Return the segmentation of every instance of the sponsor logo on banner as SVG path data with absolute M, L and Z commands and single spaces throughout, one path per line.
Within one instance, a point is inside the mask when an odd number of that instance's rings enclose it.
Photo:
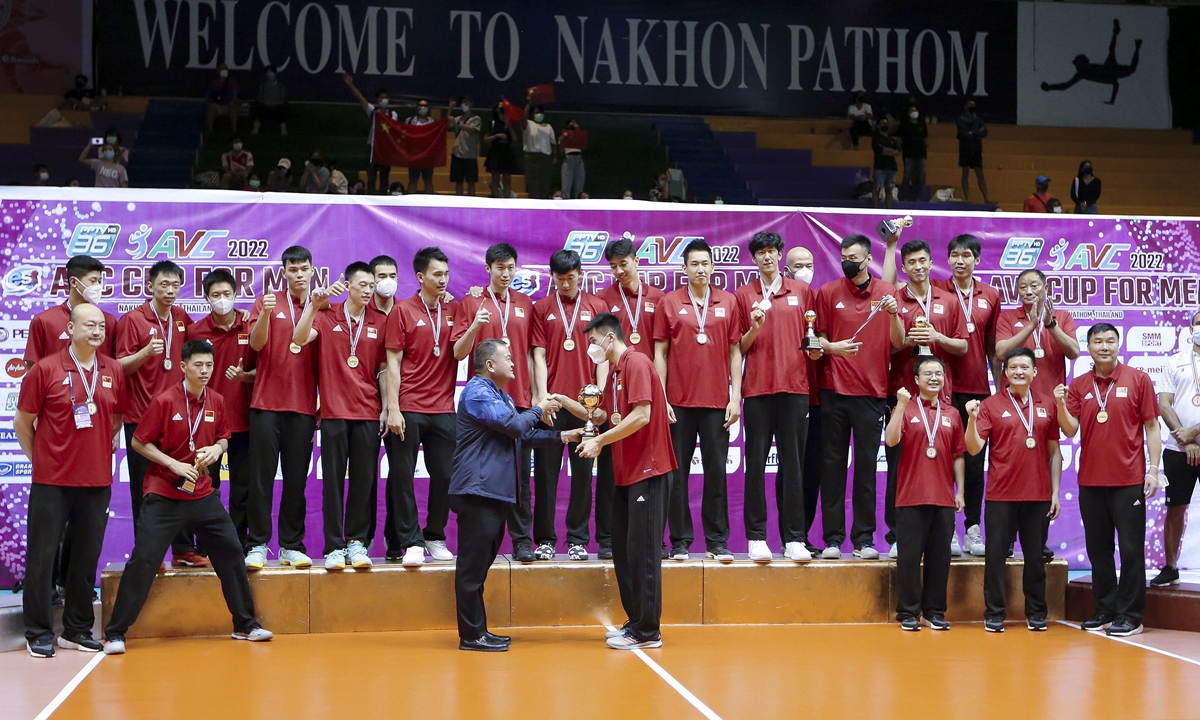
M 1038 237 L 1010 237 L 1002 254 L 999 263 L 1000 267 L 1004 269 L 1030 269 L 1036 267 L 1038 261 L 1045 243 L 1045 239 Z
M 227 230 L 197 230 L 189 236 L 184 229 L 166 229 L 151 246 L 148 242 L 153 232 L 152 228 L 143 224 L 127 238 L 127 242 L 133 247 L 125 249 L 133 260 L 162 258 L 173 259 L 209 259 L 215 256 L 213 251 L 206 248 L 212 240 L 225 238 L 231 233 Z M 230 256 L 236 256 L 231 251 Z
M 114 250 L 121 228 L 121 224 L 111 223 L 81 223 L 76 225 L 65 245 L 66 252 L 70 256 L 88 255 L 100 259 L 109 257 Z
M 1172 327 L 1134 326 L 1128 329 L 1126 336 L 1126 346 L 1129 351 L 1160 352 L 1165 353 L 1173 350 L 1176 343 L 1176 332 Z
M 9 377 L 16 379 L 22 378 L 26 373 L 27 367 L 24 361 L 20 358 L 10 358 L 5 364 L 5 370 Z
M 44 274 L 43 268 L 30 265 L 17 265 L 7 272 L 0 281 L 5 296 L 21 297 L 39 290 L 41 286 L 41 281 Z
M 18 442 L 17 434 L 13 428 L 0 428 L 0 443 L 13 443 Z
M 4 411 L 7 413 L 14 413 L 18 407 L 19 393 L 14 391 L 7 394 Z
M 32 462 L 22 456 L 12 455 L 0 455 L 0 478 L 5 482 L 20 482 L 23 480 L 27 481 L 31 478 L 32 472 Z
M 510 288 L 527 295 L 532 296 L 541 289 L 541 275 L 538 271 L 523 269 L 518 269 L 511 283 Z M 519 308 L 515 308 L 519 317 L 523 317 L 523 309 Z
M 1118 254 L 1129 251 L 1132 246 L 1125 243 L 1108 243 L 1101 245 L 1093 243 L 1081 243 L 1077 245 L 1068 257 L 1066 250 L 1067 244 L 1065 240 L 1061 240 L 1058 244 L 1050 250 L 1051 259 L 1050 264 L 1055 271 L 1076 269 L 1089 270 L 1103 270 L 1112 271 L 1121 269 L 1117 259 Z
M 577 231 L 569 232 L 563 249 L 575 251 L 580 257 L 582 263 L 599 263 L 603 258 L 603 252 L 609 240 L 609 233 L 605 231 Z

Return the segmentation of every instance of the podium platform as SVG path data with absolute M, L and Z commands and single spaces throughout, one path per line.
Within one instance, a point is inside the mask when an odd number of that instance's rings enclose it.
M 1147 588 L 1146 609 L 1143 623 L 1146 627 L 1170 630 L 1200 632 L 1200 583 L 1186 581 L 1181 584 L 1163 588 Z M 1067 607 L 1067 619 L 1073 622 L 1082 622 L 1090 618 L 1094 610 L 1091 576 L 1087 575 L 1070 581 L 1066 589 Z
M 663 562 L 663 624 L 821 624 L 893 622 L 895 601 L 895 561 L 818 560 L 802 565 L 778 559 L 765 566 L 741 558 L 727 564 L 704 560 Z M 380 562 L 371 570 L 328 572 L 318 566 L 305 570 L 271 565 L 249 576 L 261 624 L 277 633 L 333 633 L 455 629 L 454 564 L 429 563 L 416 569 Z M 550 561 L 521 564 L 501 555 L 489 571 L 485 599 L 490 625 L 495 628 L 599 625 L 624 621 L 612 562 L 567 560 L 564 555 Z M 172 569 L 156 578 L 143 613 L 127 635 L 132 638 L 224 635 L 232 630 L 216 574 L 209 569 Z M 983 559 L 965 558 L 951 563 L 948 621 L 981 621 L 983 612 Z M 1064 618 L 1067 580 L 1067 562 L 1058 558 L 1047 566 L 1047 596 L 1050 620 Z M 1020 559 L 1008 560 L 1008 619 L 1024 619 Z M 101 591 L 104 621 L 109 620 L 124 564 L 112 564 L 102 572 Z

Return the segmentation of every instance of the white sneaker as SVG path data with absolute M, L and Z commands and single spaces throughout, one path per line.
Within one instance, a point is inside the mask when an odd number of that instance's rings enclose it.
M 985 555 L 985 545 L 981 536 L 979 525 L 974 525 L 966 529 L 965 544 L 965 549 L 970 555 L 979 557 Z
M 416 567 L 424 564 L 424 560 L 425 551 L 424 547 L 419 545 L 415 545 L 406 549 L 402 561 L 403 566 L 410 567 Z
M 273 639 L 273 633 L 260 626 L 257 626 L 247 633 L 237 632 L 232 633 L 231 637 L 236 640 L 246 640 L 252 642 L 264 642 Z
M 856 549 L 853 554 L 855 557 L 866 560 L 873 560 L 879 558 L 879 553 L 873 546 L 865 545 L 860 548 Z
M 832 560 L 841 560 L 842 554 L 839 546 L 829 545 L 821 553 L 821 559 Z
M 783 553 L 784 557 L 798 563 L 802 563 L 812 561 L 812 554 L 802 542 L 790 542 L 786 544 Z
M 762 540 L 750 540 L 748 543 L 748 555 L 750 560 L 759 563 L 770 563 L 772 559 L 772 554 L 766 542 Z
M 247 570 L 254 571 L 262 569 L 266 565 L 268 548 L 264 545 L 251 547 L 245 558 L 245 563 Z
M 299 569 L 305 569 L 311 567 L 312 563 L 311 558 L 301 551 L 288 549 L 282 549 L 279 555 L 280 561 L 280 565 L 285 566 L 289 565 Z
M 964 554 L 958 538 L 957 532 L 953 530 L 950 546 L 950 553 L 952 557 L 960 557 Z
M 337 571 L 344 570 L 346 566 L 346 557 L 344 549 L 335 549 L 328 554 L 325 559 L 324 566 L 327 571 Z
M 359 541 L 350 541 L 346 550 L 347 561 L 356 569 L 367 569 L 372 568 L 373 564 L 364 545 Z
M 426 549 L 434 561 L 443 562 L 449 562 L 453 561 L 455 556 L 449 551 L 446 542 L 442 540 L 437 540 L 433 541 L 427 541 L 425 544 Z
M 605 632 L 605 640 L 617 637 L 621 637 L 625 635 L 628 631 L 624 625 L 612 630 Z
M 888 553 L 890 559 L 896 559 L 898 556 L 898 542 L 892 544 Z

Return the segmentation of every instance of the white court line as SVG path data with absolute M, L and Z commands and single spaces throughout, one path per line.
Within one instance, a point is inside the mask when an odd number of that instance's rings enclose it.
M 719 716 L 664 669 L 640 649 L 636 649 L 632 652 L 682 696 L 687 701 L 709 720 L 723 720 Z M 605 625 L 606 630 L 612 631 L 617 628 L 612 625 Z M 42 720 L 41 717 L 35 720 Z
M 1088 635 L 1100 637 L 1117 642 L 1150 651 L 1188 663 L 1195 665 L 1200 666 L 1200 661 L 1163 650 L 1152 646 L 1141 644 L 1125 638 L 1109 636 L 1105 633 L 1087 632 Z M 1059 620 L 1059 623 L 1073 628 L 1080 629 L 1080 625 L 1075 623 Z
M 33 720 L 47 720 L 69 696 L 95 667 L 105 658 L 105 654 L 101 651 L 87 663 L 41 712 Z

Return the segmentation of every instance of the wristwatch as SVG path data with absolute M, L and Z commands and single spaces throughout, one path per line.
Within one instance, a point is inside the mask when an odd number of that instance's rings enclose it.
M 1052 329 L 1058 326 L 1057 320 L 1052 318 L 1051 322 L 1043 325 L 1047 329 Z

